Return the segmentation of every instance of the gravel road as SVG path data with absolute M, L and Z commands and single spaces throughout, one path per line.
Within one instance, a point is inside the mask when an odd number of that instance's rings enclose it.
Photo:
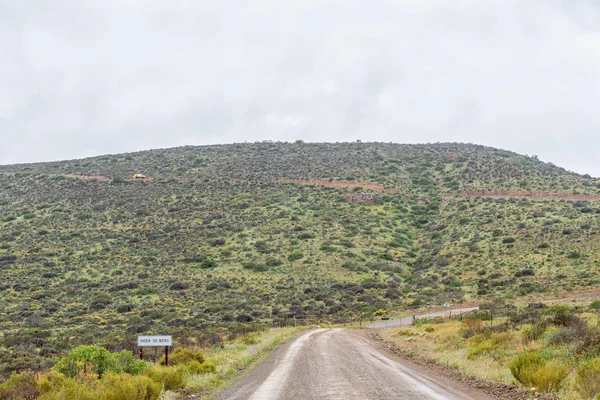
M 461 392 L 456 386 L 445 384 L 432 377 L 428 377 L 408 367 L 391 355 L 378 350 L 375 344 L 367 338 L 363 332 L 345 329 L 317 329 L 305 333 L 277 349 L 266 360 L 231 387 L 217 395 L 216 400 L 314 400 L 318 399 L 345 400 L 422 399 L 448 400 L 457 399 L 482 399 L 478 396 L 471 396 Z

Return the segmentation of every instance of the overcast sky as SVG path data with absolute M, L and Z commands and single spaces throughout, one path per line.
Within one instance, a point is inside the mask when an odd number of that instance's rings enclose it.
M 0 0 L 0 164 L 73 158 L 172 146 L 267 140 L 420 142 L 456 141 L 478 143 L 530 154 L 577 172 L 600 176 L 600 0 L 256 0 L 252 1 L 142 0 Z

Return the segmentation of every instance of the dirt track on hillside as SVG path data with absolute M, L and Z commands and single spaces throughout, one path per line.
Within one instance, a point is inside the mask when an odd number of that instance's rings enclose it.
M 517 191 L 495 190 L 491 190 L 489 191 L 466 191 L 462 192 L 458 195 L 446 195 L 445 198 L 467 198 L 480 197 L 503 198 L 535 199 L 552 200 L 600 200 L 600 195 L 592 194 L 559 193 L 555 192 L 535 192 Z

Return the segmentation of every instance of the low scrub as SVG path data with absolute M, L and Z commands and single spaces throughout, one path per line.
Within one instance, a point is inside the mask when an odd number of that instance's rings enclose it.
M 186 383 L 184 373 L 185 369 L 180 366 L 164 366 L 156 365 L 151 367 L 144 372 L 144 375 L 152 379 L 153 381 L 161 383 L 165 390 L 175 390 L 184 388 Z
M 208 362 L 200 363 L 194 360 L 188 363 L 186 367 L 188 374 L 193 375 L 199 375 L 208 373 L 212 373 L 216 372 L 216 365 Z
M 132 376 L 128 374 L 117 374 L 109 373 L 104 377 L 103 382 L 106 400 L 155 400 L 159 398 L 162 388 L 161 384 L 146 376 Z
M 0 400 L 28 400 L 37 398 L 40 394 L 35 375 L 31 372 L 24 372 L 22 373 L 14 373 L 9 377 L 7 381 L 0 385 Z
M 577 367 L 575 377 L 575 386 L 578 393 L 585 398 L 595 398 L 596 396 L 600 396 L 600 358 L 596 357 L 582 363 Z
M 463 326 L 462 333 L 463 337 L 468 338 L 477 334 L 483 331 L 484 325 L 482 320 L 478 319 L 467 319 L 463 321 Z
M 172 365 L 179 365 L 186 364 L 192 361 L 196 361 L 200 363 L 204 363 L 205 359 L 203 355 L 200 351 L 184 348 L 179 347 L 175 349 L 175 350 L 169 358 L 169 363 Z M 160 362 L 161 366 L 165 364 L 165 357 L 163 356 Z
M 498 333 L 490 331 L 488 331 L 476 335 L 470 338 L 467 343 L 467 356 L 472 359 L 481 355 L 488 355 L 498 359 L 498 354 L 510 346 L 512 338 L 511 334 L 507 332 Z
M 526 386 L 535 388 L 542 391 L 547 392 L 555 391 L 559 389 L 562 382 L 567 376 L 569 372 L 567 368 L 556 360 L 547 361 L 538 353 L 531 352 L 522 354 L 516 357 L 509 365 L 511 372 L 517 381 Z

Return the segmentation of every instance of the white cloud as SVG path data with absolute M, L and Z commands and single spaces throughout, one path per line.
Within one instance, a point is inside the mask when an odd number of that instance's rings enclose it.
M 0 137 L 0 163 L 67 158 L 156 147 L 266 139 L 281 140 L 343 141 L 356 139 L 405 142 L 463 141 L 486 144 L 532 154 L 578 172 L 600 175 L 595 150 L 600 144 L 600 5 L 595 0 L 561 1 L 474 0 L 318 1 L 223 1 L 219 2 L 110 0 L 81 2 L 73 0 L 0 2 Z

